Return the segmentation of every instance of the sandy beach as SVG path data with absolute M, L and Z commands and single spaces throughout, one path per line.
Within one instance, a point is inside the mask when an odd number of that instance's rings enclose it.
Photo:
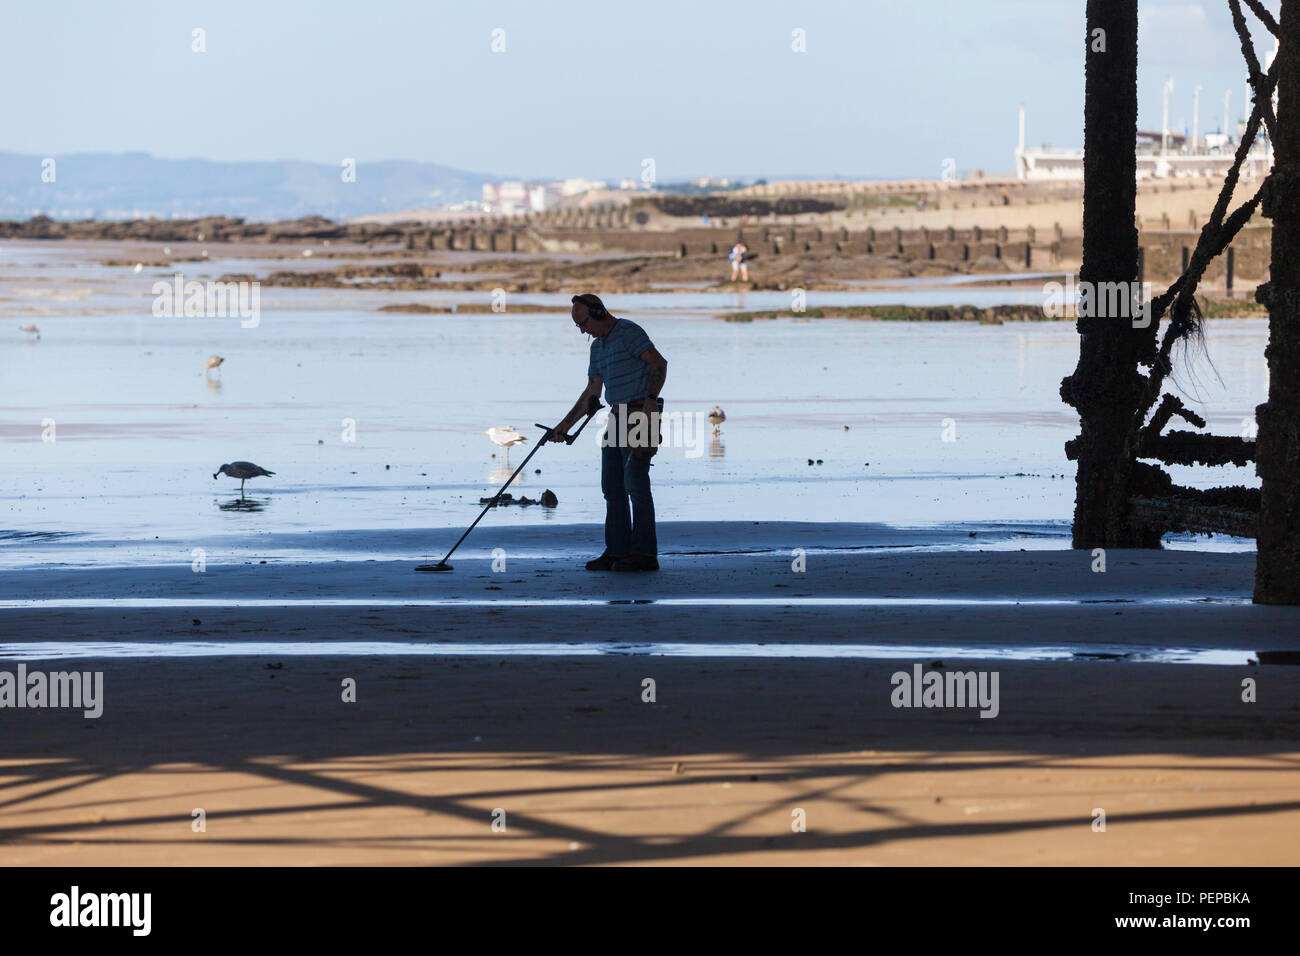
M 1091 572 L 1088 552 L 1019 549 L 1014 530 L 972 525 L 920 534 L 886 527 L 699 523 L 663 529 L 665 570 L 653 578 L 584 574 L 569 556 L 522 556 L 495 574 L 488 554 L 457 559 L 451 575 L 415 575 L 410 562 L 246 564 L 185 582 L 166 567 L 4 573 L 2 668 L 103 671 L 104 713 L 96 720 L 65 710 L 10 710 L 1 778 L 0 864 L 324 864 L 535 863 L 1295 865 L 1300 804 L 1300 670 L 1268 663 L 1270 652 L 1296 650 L 1297 612 L 1248 604 L 1254 555 L 1187 551 L 1110 553 L 1106 573 Z M 1001 690 L 996 719 L 971 708 L 896 708 L 891 675 L 917 666 L 927 671 L 997 671 Z M 577 546 L 599 529 L 582 525 L 551 528 L 556 547 Z M 504 539 L 507 552 L 531 555 L 538 541 Z M 808 570 L 791 570 L 791 551 L 803 547 Z M 1256 682 L 1257 700 L 1243 702 L 1243 679 Z M 356 702 L 342 701 L 346 678 L 356 680 Z M 204 810 L 206 831 L 193 831 L 194 810 Z M 655 701 L 642 700 L 647 677 L 654 681 Z
M 420 300 L 435 309 L 484 300 L 481 292 L 268 288 L 256 329 L 227 318 L 180 320 L 149 315 L 147 290 L 171 265 L 102 265 L 109 243 L 5 245 L 0 294 L 42 332 L 0 353 L 0 434 L 22 479 L 0 496 L 0 671 L 103 673 L 102 717 L 71 708 L 0 708 L 0 865 L 726 864 L 973 865 L 1293 865 L 1300 861 L 1300 682 L 1297 610 L 1250 605 L 1255 555 L 1244 539 L 1173 534 L 1162 551 L 1110 551 L 1104 559 L 1068 547 L 1073 481 L 1061 449 L 1078 424 L 1057 393 L 1078 352 L 1070 323 L 720 321 L 723 313 L 781 308 L 785 293 L 643 293 L 614 303 L 649 329 L 673 362 L 672 407 L 696 419 L 717 402 L 729 412 L 723 429 L 665 449 L 654 463 L 662 571 L 654 575 L 591 575 L 579 569 L 602 546 L 595 443 L 542 452 L 511 490 L 558 494 L 559 507 L 492 511 L 440 576 L 412 570 L 442 555 L 511 471 L 482 429 L 560 413 L 585 370 L 585 342 L 567 328 L 560 295 L 502 313 L 384 313 L 382 305 Z M 1212 360 L 1192 355 L 1187 382 L 1212 428 L 1235 434 L 1264 394 L 1263 323 L 1247 318 L 1209 324 Z M 931 284 L 819 293 L 808 304 L 1021 305 L 1041 295 L 1036 286 Z M 997 679 L 997 706 L 895 706 L 898 674 L 914 682 Z M 256 250 L 211 247 L 211 258 L 185 268 L 200 279 L 279 267 Z M 211 476 L 219 462 L 252 459 L 276 472 L 247 488 Z M 1239 479 L 1231 467 L 1179 475 L 1205 486 Z

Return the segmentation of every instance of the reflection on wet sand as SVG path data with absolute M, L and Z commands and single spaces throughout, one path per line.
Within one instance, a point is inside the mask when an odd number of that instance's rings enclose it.
M 994 647 L 944 647 L 873 644 L 660 642 L 450 642 L 330 641 L 327 648 L 316 642 L 270 641 L 62 641 L 0 643 L 0 660 L 100 658 L 221 657 L 267 656 L 286 657 L 407 657 L 599 657 L 603 656 L 769 659 L 909 660 L 940 655 L 948 659 L 1001 661 L 1090 662 L 1108 659 L 1101 655 L 1081 653 L 1068 646 Z M 1151 647 L 1129 648 L 1108 657 L 1126 662 L 1226 666 L 1255 665 L 1258 652 L 1240 649 Z
M 225 502 L 219 502 L 218 507 L 224 511 L 262 512 L 269 503 L 270 498 L 260 499 L 241 497 Z

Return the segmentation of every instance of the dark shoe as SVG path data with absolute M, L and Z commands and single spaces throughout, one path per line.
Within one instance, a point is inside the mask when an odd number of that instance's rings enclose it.
M 611 570 L 619 559 L 606 552 L 600 556 L 587 562 L 585 566 L 586 570 L 593 571 L 607 571 Z
M 617 572 L 633 572 L 656 571 L 660 569 L 656 556 L 633 554 L 616 561 L 613 565 L 613 570 Z

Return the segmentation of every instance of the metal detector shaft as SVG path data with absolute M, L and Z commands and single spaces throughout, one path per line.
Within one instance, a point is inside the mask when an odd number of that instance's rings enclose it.
M 549 440 L 552 430 L 546 426 L 538 424 L 546 433 L 541 440 L 515 470 L 475 520 L 466 530 L 437 566 L 445 565 L 453 553 L 488 512 L 499 500 L 509 486 L 532 458 Z M 593 397 L 589 405 L 586 417 L 578 429 L 571 436 L 567 436 L 566 443 L 572 444 L 591 419 L 602 406 L 598 399 Z

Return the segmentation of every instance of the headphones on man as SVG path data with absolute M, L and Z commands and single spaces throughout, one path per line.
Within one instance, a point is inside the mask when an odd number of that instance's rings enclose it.
M 611 317 L 608 311 L 598 297 L 591 293 L 586 293 L 573 296 L 571 300 L 575 304 L 581 302 L 586 307 L 591 318 L 595 320 L 604 320 Z

